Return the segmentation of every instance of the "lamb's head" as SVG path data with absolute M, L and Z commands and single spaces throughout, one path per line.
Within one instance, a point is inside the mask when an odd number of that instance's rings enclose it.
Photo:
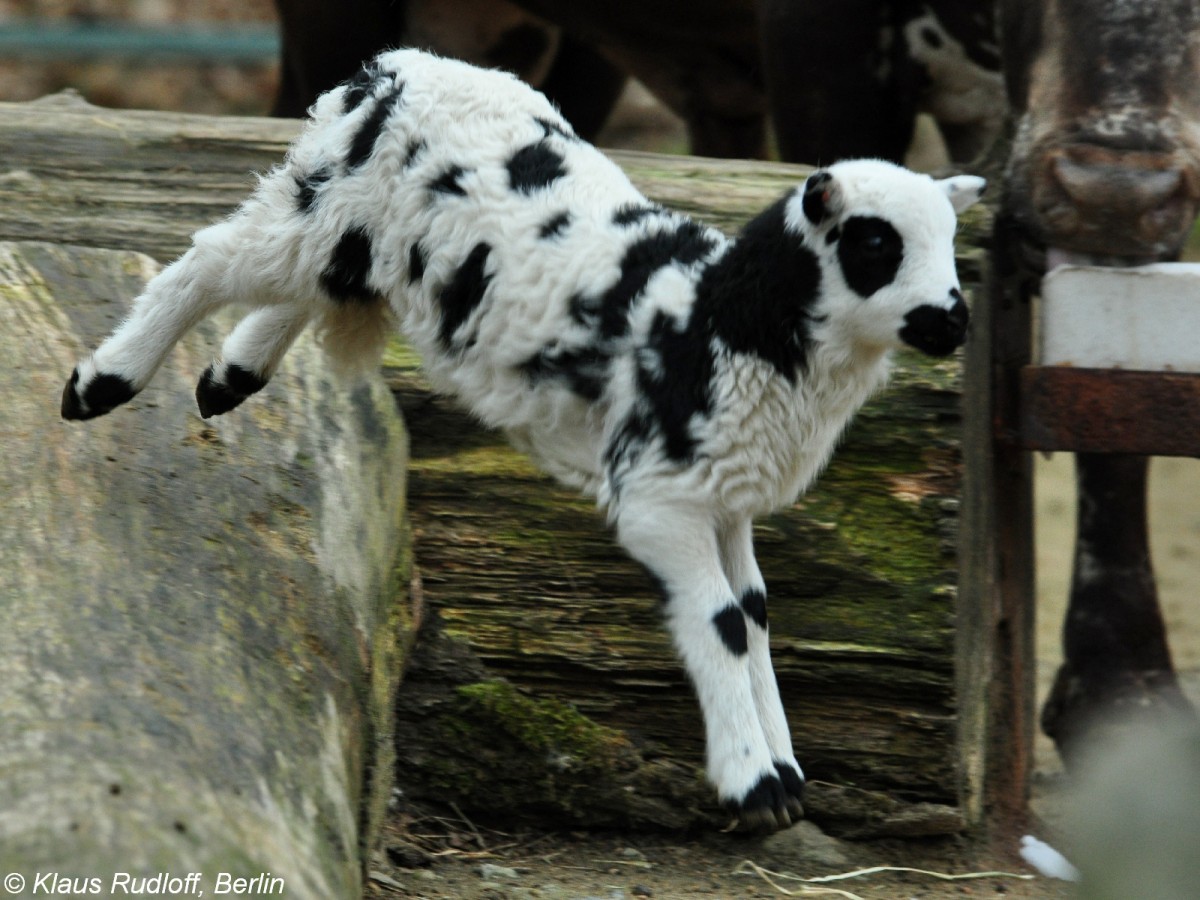
M 818 306 L 811 311 L 815 337 L 823 335 L 851 350 L 877 351 L 906 344 L 933 356 L 949 355 L 965 341 L 969 316 L 955 268 L 954 243 L 957 215 L 979 199 L 986 184 L 981 177 L 962 175 L 938 180 L 882 161 L 856 160 L 838 163 L 813 173 L 787 202 L 786 226 L 802 235 L 821 261 L 822 289 Z

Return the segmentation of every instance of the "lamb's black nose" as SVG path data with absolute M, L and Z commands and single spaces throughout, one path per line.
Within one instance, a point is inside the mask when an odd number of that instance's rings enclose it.
M 946 356 L 963 344 L 966 338 L 969 315 L 967 306 L 959 290 L 953 288 L 950 293 L 954 302 L 949 308 L 930 304 L 921 305 L 910 311 L 905 317 L 905 323 L 898 334 L 902 341 L 931 356 Z

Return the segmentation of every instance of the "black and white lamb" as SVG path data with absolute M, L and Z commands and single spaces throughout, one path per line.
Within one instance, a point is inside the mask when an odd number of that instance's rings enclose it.
M 141 392 L 179 338 L 214 309 L 239 300 L 256 308 L 233 330 L 196 390 L 202 416 L 225 414 L 267 384 L 293 340 L 314 319 L 335 362 L 371 366 L 395 322 L 420 351 L 429 378 L 561 480 L 599 497 L 625 549 L 661 583 L 669 628 L 699 697 L 707 731 L 707 774 L 745 828 L 775 828 L 800 815 L 803 782 L 769 657 L 765 587 L 752 547 L 752 519 L 793 502 L 823 468 L 849 419 L 886 378 L 891 349 L 906 344 L 933 355 L 948 355 L 964 342 L 968 317 L 953 262 L 956 214 L 979 198 L 985 182 L 970 175 L 937 180 L 878 161 L 849 161 L 819 170 L 751 221 L 736 239 L 646 201 L 614 163 L 578 138 L 546 98 L 510 76 L 406 49 L 380 55 L 352 81 L 322 96 L 285 160 L 230 219 L 196 233 L 192 249 L 151 281 L 120 328 L 74 371 L 62 397 L 62 416 L 85 420 L 108 412 Z

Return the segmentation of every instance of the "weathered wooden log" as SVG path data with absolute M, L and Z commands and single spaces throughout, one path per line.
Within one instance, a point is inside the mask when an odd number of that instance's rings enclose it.
M 962 709 L 960 698 L 985 696 L 990 621 L 984 615 L 970 618 L 978 633 L 956 642 L 956 540 L 961 479 L 960 372 L 956 362 L 931 363 L 904 355 L 891 387 L 859 416 L 829 471 L 796 507 L 761 524 L 756 537 L 771 599 L 774 654 L 801 761 L 811 779 L 810 813 L 844 831 L 945 831 L 978 819 L 982 808 L 986 712 Z M 551 720 L 564 700 L 591 722 L 622 736 L 642 761 L 666 761 L 685 774 L 661 778 L 660 798 L 673 811 L 659 816 L 653 803 L 611 809 L 600 818 L 679 826 L 706 814 L 688 798 L 702 750 L 698 709 L 665 637 L 649 582 L 620 552 L 589 502 L 554 486 L 492 434 L 482 431 L 423 386 L 410 353 L 396 345 L 388 373 L 411 425 L 410 508 L 426 595 L 450 636 L 463 642 L 487 666 L 465 684 L 437 685 L 453 667 L 432 665 L 409 682 L 403 779 L 415 791 L 485 807 L 495 773 L 466 761 L 495 759 L 495 735 L 511 724 L 509 736 L 544 762 L 555 739 L 505 719 L 513 713 L 496 675 L 527 692 L 536 721 Z M 0 107 L 0 234 L 143 249 L 165 260 L 183 250 L 193 229 L 221 215 L 243 198 L 257 172 L 279 161 L 297 125 L 289 122 L 112 112 L 59 101 Z M 806 174 L 800 167 L 612 153 L 647 196 L 731 230 Z M 988 216 L 986 210 L 968 216 L 960 232 L 960 272 L 969 291 L 980 284 Z M 528 809 L 543 814 L 553 802 L 554 785 L 545 794 L 530 790 Z M 511 811 L 521 798 L 513 791 L 495 804 Z M 438 755 L 432 735 L 454 745 Z M 573 800 L 574 821 L 587 819 Z
M 282 161 L 288 144 L 299 133 L 300 123 L 292 120 L 224 117 L 99 109 L 68 92 L 30 103 L 0 103 L 0 239 L 46 241 L 116 249 L 136 249 L 166 263 L 185 251 L 195 230 L 228 214 L 252 189 L 256 176 Z M 628 151 L 610 151 L 610 155 L 651 199 L 732 232 L 810 170 L 793 165 L 669 156 Z M 964 281 L 978 283 L 977 251 L 986 241 L 988 216 L 978 207 L 964 219 L 961 244 L 968 261 Z
M 0 872 L 24 876 L 29 893 L 55 893 L 120 895 L 119 876 L 201 875 L 193 893 L 268 874 L 259 891 L 316 899 L 361 897 L 362 873 L 391 789 L 393 693 L 411 625 L 407 602 L 407 536 L 403 519 L 406 439 L 390 393 L 377 377 L 351 388 L 335 383 L 310 339 L 299 342 L 259 403 L 243 415 L 205 422 L 195 412 L 191 389 L 232 320 L 226 316 L 183 342 L 145 393 L 109 416 L 81 426 L 59 420 L 60 383 L 87 346 L 113 326 L 157 264 L 140 254 L 35 243 L 0 243 L 0 388 L 5 408 L 0 427 L 0 735 Z
M 958 365 L 907 360 L 887 392 L 863 411 L 819 485 L 793 508 L 758 525 L 756 542 L 770 597 L 773 656 L 801 759 L 811 779 L 878 792 L 872 801 L 843 814 L 841 792 L 809 791 L 810 815 L 841 832 L 873 830 L 860 820 L 895 812 L 886 797 L 956 808 L 959 802 L 954 636 L 955 556 L 960 471 Z M 622 554 L 592 503 L 548 480 L 498 436 L 480 429 L 446 400 L 431 396 L 415 370 L 416 360 L 399 357 L 388 371 L 411 428 L 410 495 L 416 553 L 427 601 L 438 612 L 448 634 L 466 641 L 490 671 L 540 696 L 567 700 L 592 720 L 631 735 L 645 757 L 698 766 L 702 761 L 703 735 L 698 708 L 661 623 L 655 590 L 642 570 Z M 445 771 L 479 718 L 494 718 L 477 703 L 438 705 L 423 695 L 427 680 L 414 674 L 405 685 L 405 698 L 420 696 L 402 719 L 401 759 L 413 762 L 405 777 L 430 796 L 460 796 L 474 749 Z M 895 830 L 963 828 L 964 817 L 940 808 Z M 675 825 L 682 812 L 628 809 L 632 820 Z M 496 774 L 489 770 L 465 796 L 485 803 Z M 431 746 L 427 717 L 435 706 L 445 718 Z M 450 748 L 435 756 L 434 744 L 456 735 Z M 545 800 L 530 795 L 528 809 L 542 809 Z M 873 834 L 892 830 L 877 820 Z

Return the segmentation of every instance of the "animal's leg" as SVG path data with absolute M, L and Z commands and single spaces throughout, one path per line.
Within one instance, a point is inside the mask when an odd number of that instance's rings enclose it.
M 677 648 L 697 692 L 706 728 L 707 772 L 721 800 L 735 812 L 743 829 L 786 827 L 790 823 L 788 798 L 756 712 L 750 671 L 747 618 L 722 571 L 715 526 L 704 509 L 652 503 L 632 504 L 623 501 L 617 520 L 619 538 L 625 549 L 658 579 L 665 593 L 667 622 Z
M 788 810 L 794 820 L 803 817 L 802 801 L 804 782 L 803 772 L 794 755 L 790 731 L 771 660 L 765 583 L 754 555 L 752 521 L 747 519 L 723 530 L 720 536 L 721 555 L 724 572 L 748 620 L 748 648 L 751 683 L 756 711 L 775 765 L 787 795 Z
M 366 60 L 370 59 L 384 47 L 405 44 L 404 21 L 409 3 L 405 2 L 382 3 L 377 0 L 342 0 L 338 3 L 330 3 L 325 0 L 276 0 L 281 33 L 280 86 L 270 114 L 274 116 L 302 118 L 318 96 L 354 76 Z
M 267 384 L 287 351 L 309 321 L 311 309 L 303 304 L 289 303 L 257 308 L 242 320 L 224 342 L 221 359 L 208 367 L 203 374 L 196 389 L 197 403 L 202 416 L 206 418 L 230 411 Z
M 560 109 L 577 134 L 586 141 L 592 142 L 608 119 L 626 84 L 627 75 L 590 45 L 568 34 L 563 34 L 553 64 L 540 88 Z
M 1069 606 L 1063 628 L 1064 660 L 1042 713 L 1042 729 L 1053 738 L 1065 763 L 1072 764 L 1087 741 L 1089 729 L 1125 714 L 1157 711 L 1195 715 L 1192 707 L 1180 689 L 1169 651 L 1150 558 L 1146 510 L 1147 459 L 1143 457 L 1081 454 L 1076 458 L 1079 505 L 1077 542 Z
M 231 272 L 249 240 L 237 217 L 199 232 L 188 252 L 153 278 L 133 304 L 131 315 L 91 356 L 76 367 L 64 390 L 61 413 L 65 419 L 88 419 L 102 415 L 133 398 L 148 383 L 172 347 L 193 327 L 221 306 L 235 299 L 249 299 L 245 295 L 233 296 L 230 289 L 248 288 L 253 284 Z M 236 267 L 249 273 L 252 266 Z
M 892 5 L 878 0 L 841 0 L 837 3 L 802 3 L 791 0 L 755 0 L 761 39 L 761 64 L 768 89 L 770 112 L 782 160 L 826 164 L 840 158 L 879 157 L 900 162 L 912 138 L 917 92 L 898 89 L 912 76 L 910 63 L 889 53 L 883 78 L 877 68 L 862 62 L 879 55 L 881 27 Z M 837 85 L 837 102 L 829 102 L 829 85 Z

